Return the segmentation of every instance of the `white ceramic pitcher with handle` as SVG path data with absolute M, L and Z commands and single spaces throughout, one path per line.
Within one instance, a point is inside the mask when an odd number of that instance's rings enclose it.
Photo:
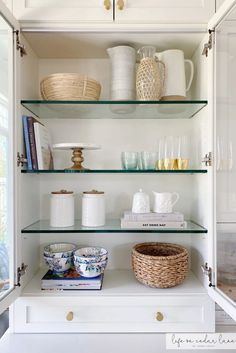
M 182 100 L 186 99 L 186 92 L 188 92 L 191 86 L 194 74 L 194 66 L 192 61 L 184 58 L 184 54 L 182 50 L 172 49 L 157 53 L 154 55 L 165 64 L 165 82 L 163 95 L 161 100 Z M 186 75 L 185 71 L 186 65 L 189 65 L 190 71 L 188 82 L 186 84 Z
M 169 192 L 160 193 L 153 191 L 154 197 L 154 203 L 153 212 L 158 213 L 172 213 L 173 207 L 178 201 L 179 199 L 179 194 L 176 192 L 171 193 Z

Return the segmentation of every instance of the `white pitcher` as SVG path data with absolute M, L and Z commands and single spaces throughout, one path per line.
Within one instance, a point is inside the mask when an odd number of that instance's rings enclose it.
M 165 82 L 163 95 L 162 100 L 181 100 L 186 99 L 186 92 L 188 92 L 191 86 L 194 74 L 194 66 L 191 60 L 184 59 L 184 54 L 182 50 L 172 49 L 155 54 L 155 56 L 165 64 Z M 186 82 L 185 66 L 187 63 L 190 67 L 190 75 L 187 85 Z
M 158 213 L 172 213 L 173 206 L 178 202 L 179 198 L 179 194 L 176 192 L 171 193 L 169 192 L 160 193 L 153 191 L 154 197 L 154 203 L 153 212 Z

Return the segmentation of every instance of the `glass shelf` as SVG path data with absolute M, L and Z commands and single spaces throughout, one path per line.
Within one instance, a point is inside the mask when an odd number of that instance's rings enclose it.
M 110 169 L 80 170 L 70 170 L 65 169 L 65 170 L 56 169 L 54 170 L 21 170 L 21 173 L 30 174 L 57 174 L 61 173 L 68 174 L 78 174 L 76 173 L 83 174 L 110 173 L 110 174 L 114 173 L 114 174 L 118 173 L 123 174 L 164 174 L 168 173 L 175 174 L 194 174 L 207 173 L 206 169 L 173 170 L 128 170 Z
M 120 219 L 110 219 L 112 220 L 107 220 L 106 225 L 102 227 L 83 227 L 80 220 L 75 221 L 75 225 L 72 227 L 59 228 L 55 227 L 50 227 L 49 220 L 42 220 L 34 223 L 26 228 L 22 229 L 21 233 L 208 233 L 207 229 L 206 229 L 191 221 L 187 221 L 187 227 L 183 229 L 166 229 L 168 228 L 162 229 L 124 229 L 120 227 Z
M 96 119 L 112 118 L 115 119 L 175 119 L 186 119 L 191 118 L 209 103 L 205 100 L 191 101 L 111 101 L 55 101 L 33 100 L 22 100 L 21 103 L 24 107 L 39 118 L 54 118 L 89 119 L 87 118 Z

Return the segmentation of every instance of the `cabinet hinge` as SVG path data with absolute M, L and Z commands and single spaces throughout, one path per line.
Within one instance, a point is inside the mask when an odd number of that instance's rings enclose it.
M 209 152 L 209 153 L 205 155 L 206 156 L 202 159 L 202 163 L 206 166 L 212 166 L 212 152 Z
M 21 266 L 22 267 L 18 267 L 17 272 L 17 282 L 16 286 L 20 287 L 21 285 L 21 278 L 26 272 L 26 268 L 27 270 L 28 265 L 25 265 L 23 262 Z
M 214 30 L 210 30 L 210 29 L 208 30 L 209 36 L 208 42 L 204 44 L 204 49 L 203 47 L 202 55 L 206 55 L 204 56 L 208 57 L 208 53 L 210 49 L 211 50 L 213 46 L 213 42 L 214 40 L 213 36 L 214 34 Z
M 18 151 L 17 153 L 17 165 L 18 167 L 21 166 L 23 167 L 25 163 L 26 165 L 27 161 L 27 160 L 24 155 L 19 153 Z
M 16 36 L 16 49 L 20 51 L 20 54 L 22 58 L 23 56 L 28 54 L 27 53 L 25 47 L 20 41 L 20 37 L 19 30 L 18 30 L 14 31 L 14 32 Z
M 201 268 L 205 276 L 206 275 L 208 277 L 209 281 L 209 287 L 214 287 L 212 278 L 213 278 L 213 275 L 212 268 L 208 266 L 208 263 L 205 263 L 204 267 L 202 264 Z

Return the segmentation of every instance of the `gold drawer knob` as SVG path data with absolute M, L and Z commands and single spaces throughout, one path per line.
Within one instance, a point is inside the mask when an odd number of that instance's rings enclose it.
M 106 10 L 110 10 L 111 8 L 111 1 L 109 0 L 104 0 L 104 6 Z
M 68 321 L 72 321 L 74 317 L 74 316 L 73 312 L 69 312 L 66 317 L 67 322 Z
M 156 316 L 156 320 L 159 321 L 163 321 L 164 317 L 164 316 L 161 312 L 157 312 Z
M 117 6 L 118 10 L 123 10 L 124 8 L 124 0 L 118 0 L 117 2 Z

